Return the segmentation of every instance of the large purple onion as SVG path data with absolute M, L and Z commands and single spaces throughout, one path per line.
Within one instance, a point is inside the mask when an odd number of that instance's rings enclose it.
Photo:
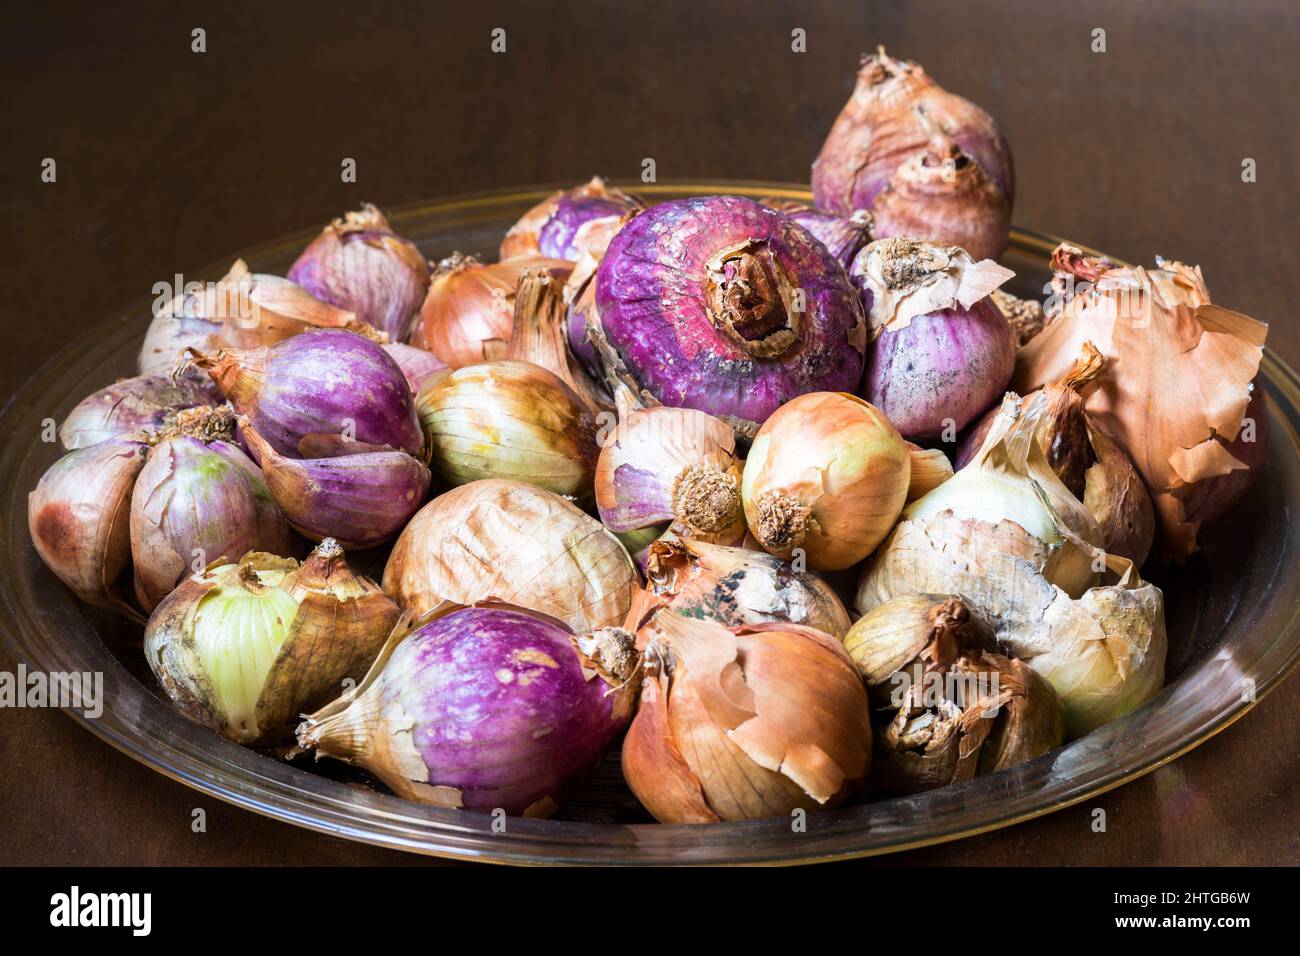
M 161 375 L 141 375 L 120 380 L 89 395 L 75 406 L 59 428 L 59 437 L 65 449 L 72 450 L 89 446 L 119 435 L 139 435 L 161 431 L 179 410 L 209 404 L 211 400 L 211 383 L 204 384 L 185 379 L 175 381 Z
M 636 699 L 634 646 L 629 633 L 612 628 L 582 640 L 554 620 L 503 605 L 455 609 L 393 639 L 353 698 L 344 698 L 308 718 L 298 732 L 300 744 L 367 768 L 401 796 L 445 806 L 539 816 L 551 813 L 576 781 L 597 763 L 627 722 Z
M 864 309 L 875 338 L 869 351 L 863 396 L 885 414 L 904 437 L 913 440 L 951 439 L 1004 393 L 1014 370 L 1016 341 L 1008 322 L 988 294 L 1013 274 L 988 260 L 976 264 L 961 248 L 907 239 L 886 239 L 873 242 L 861 251 L 850 269 L 853 280 L 862 291 Z
M 611 348 L 601 353 L 602 362 L 621 366 L 663 404 L 694 408 L 725 418 L 750 435 L 776 408 L 795 396 L 814 391 L 853 391 L 861 379 L 865 330 L 861 309 L 841 265 L 806 229 L 767 206 L 740 196 L 712 196 L 666 202 L 634 218 L 611 242 L 596 274 L 595 319 Z
M 366 204 L 363 208 L 331 223 L 302 252 L 289 271 L 288 278 L 320 300 L 354 313 L 356 318 L 387 334 L 392 341 L 404 340 L 423 301 L 430 282 L 428 264 L 416 245 L 394 233 L 385 217 L 374 205 Z
M 600 253 L 627 216 L 635 214 L 645 207 L 641 200 L 619 190 L 608 188 L 600 177 L 594 177 L 589 183 L 553 194 L 531 209 L 508 231 L 501 244 L 500 257 L 502 261 L 523 256 L 536 256 L 575 261 L 588 251 Z
M 334 446 L 359 444 L 390 447 L 417 455 L 422 451 L 423 439 L 410 387 L 398 363 L 378 344 L 358 334 L 340 330 L 322 330 L 299 334 L 269 347 L 221 350 L 214 356 L 199 356 L 194 363 L 207 370 L 237 412 L 248 419 L 277 452 L 290 457 L 317 457 L 332 454 Z
M 222 557 L 234 562 L 251 550 L 291 557 L 299 546 L 257 466 L 236 446 L 223 440 L 208 440 L 192 435 L 182 434 L 162 441 L 152 449 L 137 479 L 131 501 L 130 526 L 136 597 L 144 611 L 149 612 L 187 575 Z

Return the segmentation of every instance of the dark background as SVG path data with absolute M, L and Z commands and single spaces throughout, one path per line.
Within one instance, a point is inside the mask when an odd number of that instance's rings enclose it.
M 5 4 L 0 15 L 0 187 L 5 285 L 0 323 L 0 394 L 7 398 L 50 353 L 153 285 L 266 239 L 322 223 L 367 199 L 385 206 L 460 192 L 542 182 L 639 177 L 643 157 L 654 157 L 660 177 L 801 180 L 850 89 L 859 54 L 881 43 L 995 114 L 1012 143 L 1017 169 L 1016 222 L 1144 262 L 1159 254 L 1201 264 L 1216 301 L 1271 323 L 1270 347 L 1292 365 L 1300 363 L 1292 236 L 1300 219 L 1300 130 L 1294 98 L 1300 90 L 1300 6 L 1293 0 L 1248 2 L 827 2 L 477 3 L 269 3 Z M 0 714 L 0 863 L 378 863 L 414 859 L 321 836 L 241 812 L 170 782 L 117 753 L 56 712 L 17 710 Z M 999 833 L 889 858 L 890 862 L 1266 864 L 1300 860 L 1298 681 L 1291 680 L 1239 723 L 1162 770 L 1080 806 Z M 191 809 L 208 809 L 208 833 L 190 832 Z M 357 159 L 358 183 L 340 182 L 341 158 Z M 507 53 L 489 52 L 492 28 L 507 29 Z M 1107 809 L 1108 833 L 1090 830 L 1094 806 Z M 57 159 L 57 183 L 39 180 L 44 157 Z M 194 27 L 207 30 L 207 53 L 190 52 Z M 807 53 L 789 49 L 794 27 L 807 31 Z M 1245 157 L 1256 159 L 1258 182 L 1240 180 Z M 1106 53 L 1090 51 L 1095 28 L 1106 30 Z

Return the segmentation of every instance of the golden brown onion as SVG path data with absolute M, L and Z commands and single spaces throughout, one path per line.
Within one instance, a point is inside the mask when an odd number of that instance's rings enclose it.
M 870 769 L 871 735 L 866 696 L 855 668 L 838 641 L 818 631 L 789 624 L 770 624 L 730 629 L 714 621 L 695 620 L 664 609 L 646 625 L 642 700 L 622 748 L 623 776 L 637 797 L 661 823 L 702 823 L 787 816 L 794 811 L 830 808 L 855 791 Z
M 808 566 L 818 570 L 846 569 L 871 553 L 893 526 L 905 502 L 910 478 L 909 452 L 897 430 L 876 408 L 859 398 L 842 393 L 818 392 L 801 396 L 780 407 L 760 428 L 745 464 L 743 480 L 744 511 L 750 531 L 765 550 L 787 559 L 799 549 L 806 553 Z
M 467 604 L 492 597 L 558 618 L 580 633 L 607 626 L 621 626 L 628 613 L 637 576 L 628 554 L 612 533 L 566 500 L 531 484 L 502 480 L 480 480 L 455 488 L 434 499 L 414 516 L 396 541 L 384 572 L 384 589 L 406 609 L 422 615 L 446 600 Z
M 555 269 L 557 276 L 567 276 L 573 264 L 560 260 L 526 257 L 487 266 L 473 257 L 455 253 L 439 263 L 434 271 L 412 340 L 413 344 L 426 349 L 452 368 L 504 357 L 511 335 L 515 293 L 520 275 L 528 268 Z

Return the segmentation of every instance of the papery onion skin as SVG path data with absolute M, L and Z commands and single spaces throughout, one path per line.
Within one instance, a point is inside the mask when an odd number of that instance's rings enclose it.
M 569 261 L 537 257 L 521 257 L 497 264 L 486 264 L 458 252 L 439 262 L 433 274 L 416 329 L 411 338 L 412 343 L 429 351 L 452 369 L 505 357 L 512 330 L 515 292 L 520 275 L 529 268 L 551 269 L 566 277 L 573 266 Z
M 744 467 L 743 498 L 747 525 L 763 549 L 787 559 L 799 548 L 806 553 L 808 566 L 816 570 L 838 570 L 852 566 L 872 552 L 892 527 L 904 505 L 910 480 L 910 452 L 897 431 L 880 411 L 852 394 L 819 392 L 793 399 L 767 420 L 756 436 Z
M 423 301 L 430 281 L 427 263 L 415 244 L 395 234 L 386 219 L 375 206 L 366 203 L 363 208 L 331 223 L 301 253 L 288 272 L 288 278 L 320 300 L 354 313 L 358 319 L 385 333 L 394 341 L 404 340 Z
M 740 196 L 710 196 L 665 202 L 636 217 L 614 237 L 596 273 L 595 296 L 598 323 L 612 350 L 601 362 L 619 362 L 652 396 L 663 404 L 700 409 L 752 433 L 779 405 L 800 394 L 820 390 L 852 390 L 860 380 L 865 333 L 861 310 L 837 261 L 805 229 L 770 208 Z
M 137 602 L 148 613 L 191 572 L 222 558 L 230 562 L 252 550 L 292 557 L 299 547 L 260 470 L 238 447 L 223 440 L 206 441 L 190 435 L 178 435 L 160 442 L 152 450 L 136 481 L 132 497 L 130 527 Z
M 429 380 L 417 398 L 417 412 L 423 426 L 433 472 L 445 483 L 458 485 L 489 477 L 527 482 L 561 495 L 590 499 L 597 452 L 595 419 L 580 397 L 552 372 L 528 362 L 501 360 L 446 371 Z
M 159 432 L 179 410 L 209 404 L 212 398 L 209 389 L 188 379 L 172 380 L 169 376 L 141 375 L 118 381 L 89 395 L 75 406 L 59 427 L 59 436 L 64 448 L 70 450 L 89 446 L 112 437 Z
M 312 540 L 335 538 L 345 548 L 368 548 L 393 538 L 425 501 L 430 483 L 430 473 L 423 463 L 405 452 L 386 450 L 362 450 L 348 453 L 345 445 L 339 454 L 321 458 L 295 459 L 280 455 L 249 423 L 241 422 L 243 434 L 261 461 L 269 490 L 293 527 Z
M 759 200 L 795 221 L 826 246 L 829 252 L 847 269 L 858 251 L 873 239 L 873 216 L 865 209 L 854 210 L 848 217 L 817 208 L 801 201 L 770 198 Z
M 953 138 L 978 163 L 1006 197 L 1009 206 L 1015 198 L 1011 152 L 991 117 L 972 103 L 941 88 L 918 64 L 889 57 L 881 46 L 876 54 L 864 57 L 853 93 L 837 118 L 812 168 L 812 190 L 817 207 L 846 214 L 855 209 L 871 208 L 876 197 L 890 182 L 898 168 L 910 157 L 924 149 L 931 134 L 918 111 Z
M 855 791 L 869 772 L 872 744 L 866 696 L 855 668 L 837 640 L 812 629 L 784 623 L 730 629 L 713 621 L 695 620 L 661 609 L 646 627 L 644 660 L 646 668 L 641 703 L 622 747 L 623 777 L 644 806 L 662 823 L 697 823 L 781 817 L 800 809 L 809 811 L 833 807 Z
M 413 395 L 417 395 L 424 384 L 433 374 L 448 366 L 427 350 L 401 343 L 388 343 L 381 347 L 395 360 L 409 384 Z
M 614 535 L 564 498 L 527 483 L 499 480 L 480 480 L 453 489 L 432 500 L 414 516 L 395 542 L 383 576 L 383 588 L 405 609 L 421 615 L 447 601 L 469 604 L 492 596 L 562 620 L 577 632 L 624 624 L 637 574 L 627 553 Z
M 348 331 L 322 330 L 300 334 L 271 347 L 245 350 L 222 349 L 214 356 L 195 359 L 197 365 L 206 369 L 239 414 L 248 418 L 270 445 L 287 457 L 309 457 L 315 445 L 345 436 L 348 440 L 421 454 L 423 438 L 409 385 L 398 363 L 374 342 Z
M 527 212 L 507 233 L 500 246 L 500 258 L 503 262 L 514 258 L 536 256 L 575 261 L 594 245 L 601 246 L 626 218 L 646 208 L 642 201 L 617 189 L 608 188 L 600 177 L 594 177 L 590 182 L 567 190 L 557 191 Z
M 1245 466 L 1191 485 L 1182 493 L 1175 492 L 1181 503 L 1188 521 L 1202 525 L 1209 524 L 1223 517 L 1237 506 L 1257 480 L 1266 458 L 1271 427 L 1271 418 L 1262 389 L 1257 382 L 1252 384 L 1252 395 L 1243 417 L 1243 427 L 1234 440 L 1222 442 L 1225 450 L 1234 458 Z
M 299 741 L 321 753 L 363 765 L 404 798 L 478 811 L 543 816 L 551 814 L 577 780 L 595 765 L 628 721 L 635 692 L 627 686 L 636 663 L 629 634 L 621 634 L 620 670 L 601 673 L 606 656 L 594 662 L 579 650 L 580 639 L 558 622 L 514 608 L 487 606 L 457 609 L 419 625 L 388 648 L 352 699 L 308 718 L 299 731 Z
M 841 639 L 851 627 L 848 613 L 831 587 L 811 571 L 795 571 L 790 564 L 761 551 L 718 545 L 687 539 L 666 539 L 650 544 L 647 556 L 647 586 L 654 595 L 654 602 L 691 618 L 710 618 L 728 626 L 786 622 L 806 626 Z
M 669 522 L 676 533 L 729 545 L 737 545 L 744 539 L 745 529 L 741 489 L 742 474 L 733 430 L 722 421 L 698 410 L 659 406 L 627 412 L 603 439 L 595 475 L 595 497 L 602 524 L 619 534 Z
M 1084 342 L 1092 342 L 1108 362 L 1100 386 L 1087 395 L 1086 409 L 1096 422 L 1129 453 L 1149 492 L 1156 515 L 1160 549 L 1165 556 L 1180 562 L 1196 549 L 1200 522 L 1213 517 L 1218 509 L 1198 501 L 1194 515 L 1184 505 L 1197 485 L 1243 470 L 1244 462 L 1225 447 L 1243 429 L 1268 331 L 1268 325 L 1212 302 L 1199 267 L 1159 259 L 1155 268 L 1123 267 L 1063 243 L 1052 255 L 1054 300 L 1064 299 L 1064 308 L 1047 303 L 1055 318 L 1018 353 L 1015 386 L 1027 391 L 1059 378 L 1074 363 Z M 1251 448 L 1262 457 L 1263 447 Z
M 958 655 L 938 684 L 910 686 L 895 716 L 877 737 L 871 780 L 874 788 L 886 794 L 913 794 L 1003 770 L 1059 747 L 1063 740 L 1062 705 L 1051 685 L 1024 662 L 984 650 Z
M 137 620 L 144 620 L 129 601 L 130 534 L 129 519 L 132 488 L 144 464 L 149 445 L 133 438 L 115 437 L 72 452 L 59 459 L 45 473 L 28 498 L 28 524 L 35 550 L 50 570 L 82 600 L 93 605 L 115 609 Z
M 1120 555 L 1141 566 L 1149 554 L 1155 532 L 1155 519 L 1151 501 L 1127 453 L 1086 412 L 1082 393 L 1103 369 L 1104 359 L 1089 341 L 1079 362 L 1059 381 L 1050 383 L 1042 390 L 1047 402 L 1046 422 L 1037 439 L 1050 465 L 1073 495 L 1084 503 L 1100 525 L 1103 535 L 1101 544 L 1106 552 Z M 964 466 L 978 451 L 998 412 L 994 409 L 972 427 L 964 437 L 957 456 L 958 467 Z
M 860 251 L 849 272 L 862 292 L 864 305 L 875 339 L 869 347 L 863 396 L 882 410 L 908 440 L 951 439 L 1002 395 L 1015 368 L 1016 344 L 1008 321 L 986 295 L 1012 273 L 986 261 L 977 264 L 960 248 L 900 238 L 880 239 Z

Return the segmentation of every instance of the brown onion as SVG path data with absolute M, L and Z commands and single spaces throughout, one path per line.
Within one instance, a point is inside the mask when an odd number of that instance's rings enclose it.
M 817 207 L 846 214 L 861 208 L 872 208 L 877 195 L 889 184 L 902 164 L 925 149 L 931 133 L 920 114 L 953 138 L 978 164 L 1011 204 L 1014 196 L 1011 154 L 991 116 L 970 102 L 941 88 L 918 64 L 889 57 L 881 46 L 875 54 L 863 58 L 853 93 L 836 120 L 812 168 L 812 185 Z M 926 238 L 957 240 L 938 236 Z
M 520 275 L 528 268 L 558 269 L 557 275 L 567 275 L 573 264 L 562 260 L 525 257 L 487 266 L 473 257 L 455 253 L 437 264 L 412 339 L 413 344 L 428 350 L 452 368 L 504 357 L 511 335 L 515 292 Z
M 787 559 L 799 548 L 806 552 L 808 566 L 821 571 L 847 568 L 869 555 L 890 531 L 905 503 L 910 479 L 910 452 L 895 428 L 881 412 L 860 398 L 842 393 L 818 392 L 798 397 L 779 408 L 760 428 L 745 464 L 742 490 L 747 527 L 765 550 Z
M 641 703 L 622 747 L 623 774 L 637 798 L 662 823 L 698 823 L 769 818 L 832 807 L 854 792 L 868 774 L 871 756 L 871 733 L 866 696 L 855 668 L 837 640 L 810 628 L 784 623 L 735 628 L 662 610 L 643 628 L 645 672 Z
M 422 615 L 446 600 L 464 604 L 492 598 L 512 603 L 558 618 L 579 632 L 624 624 L 637 574 L 627 553 L 612 533 L 563 498 L 530 484 L 501 480 L 481 480 L 452 489 L 426 505 L 411 520 L 394 545 L 383 576 L 383 587 L 406 609 Z
M 898 237 L 934 239 L 963 248 L 976 260 L 995 259 L 1006 250 L 1010 231 L 1010 205 L 1006 197 L 981 166 L 964 153 L 953 138 L 936 129 L 925 149 L 914 155 L 900 166 L 885 188 L 876 196 L 872 209 L 874 219 L 873 234 L 875 238 Z

